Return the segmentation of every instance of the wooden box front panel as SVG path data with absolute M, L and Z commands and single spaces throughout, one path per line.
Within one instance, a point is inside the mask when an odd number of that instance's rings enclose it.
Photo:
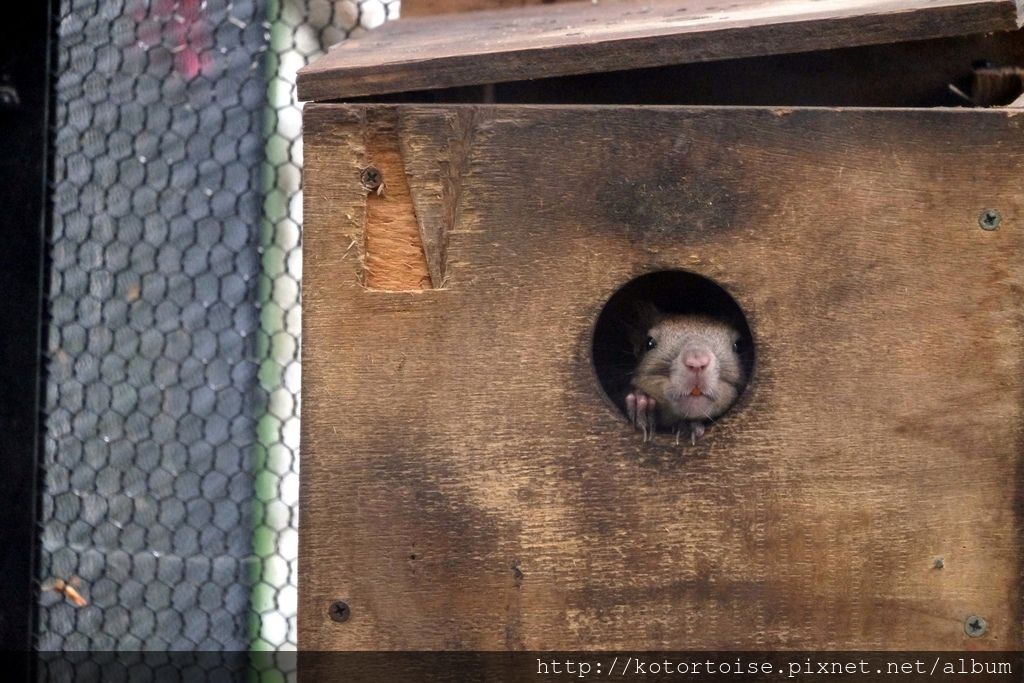
M 307 649 L 586 649 L 779 648 L 1008 649 L 1021 647 L 1022 292 L 1021 225 L 1024 208 L 1024 117 L 995 111 L 874 111 L 611 107 L 377 107 L 310 105 L 305 112 L 305 247 L 300 592 L 300 645 Z M 668 436 L 644 445 L 600 390 L 590 362 L 591 327 L 608 296 L 634 276 L 665 268 L 683 268 L 712 278 L 728 289 L 747 312 L 757 344 L 757 367 L 747 397 L 694 447 L 676 446 Z M 410 203 L 423 228 L 431 270 L 443 290 L 381 293 L 363 288 L 363 229 L 368 201 Z M 367 197 L 359 173 L 377 158 L 384 132 L 405 171 L 393 195 Z M 987 635 L 968 639 L 963 621 L 972 614 L 988 620 Z M 327 607 L 340 598 L 352 607 L 347 623 L 330 621 Z M 977 217 L 986 207 L 999 210 L 999 229 L 982 231 Z

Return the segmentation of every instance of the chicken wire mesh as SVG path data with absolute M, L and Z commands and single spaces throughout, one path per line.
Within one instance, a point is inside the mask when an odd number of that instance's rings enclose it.
M 328 46 L 398 15 L 399 0 L 62 0 L 59 20 L 45 439 L 37 645 L 40 650 L 290 650 L 296 647 L 301 281 L 301 110 L 295 98 L 295 73 Z

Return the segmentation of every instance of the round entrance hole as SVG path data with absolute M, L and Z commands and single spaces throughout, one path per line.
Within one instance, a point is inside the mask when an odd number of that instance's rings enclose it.
M 633 389 L 633 377 L 644 354 L 650 352 L 649 346 L 657 343 L 650 335 L 652 323 L 676 316 L 703 316 L 725 324 L 737 333 L 733 351 L 738 357 L 742 375 L 736 386 L 736 397 L 725 411 L 731 410 L 742 397 L 755 369 L 755 348 L 753 335 L 744 312 L 736 300 L 721 286 L 709 278 L 683 270 L 664 270 L 644 274 L 626 283 L 609 298 L 598 317 L 593 331 L 592 344 L 592 361 L 601 388 L 627 419 L 626 397 Z M 657 431 L 665 432 L 673 430 L 659 421 Z

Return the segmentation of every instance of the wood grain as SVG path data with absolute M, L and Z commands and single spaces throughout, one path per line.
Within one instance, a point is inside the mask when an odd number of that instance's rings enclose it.
M 431 281 L 436 288 L 445 287 L 447 280 L 447 252 L 448 236 L 456 221 L 465 169 L 471 144 L 474 114 L 472 109 L 451 110 L 441 117 L 433 113 L 420 117 L 416 111 L 399 108 L 402 134 L 399 141 L 402 151 L 416 215 L 419 222 L 421 240 L 427 256 L 427 264 Z
M 422 240 L 397 132 L 398 116 L 395 111 L 374 110 L 368 113 L 363 141 L 366 165 L 379 171 L 382 184 L 376 190 L 368 191 L 363 234 L 364 254 L 363 263 L 365 284 L 368 288 L 390 291 L 413 291 L 432 287 Z
M 1020 28 L 1020 12 L 1015 0 L 841 0 L 825 3 L 808 0 L 736 0 L 725 8 L 713 0 L 652 0 L 641 5 L 614 1 L 580 2 L 394 21 L 367 35 L 338 44 L 325 55 L 298 72 L 298 94 L 302 100 L 321 100 L 588 73 L 895 42 Z
M 422 17 L 443 14 L 519 7 L 569 1 L 571 0 L 403 0 L 401 11 L 402 18 Z
M 1024 276 L 1022 258 L 1024 115 L 1011 111 L 774 110 L 667 107 L 403 107 L 400 146 L 426 170 L 454 116 L 469 128 L 453 136 L 466 146 L 456 218 L 448 237 L 446 289 L 400 294 L 364 290 L 358 248 L 366 199 L 352 147 L 364 136 L 364 107 L 310 104 L 306 113 L 304 316 L 299 638 L 303 649 L 1021 649 Z M 663 268 L 684 268 L 721 282 L 747 311 L 759 362 L 745 399 L 695 447 L 676 447 L 668 437 L 645 446 L 599 389 L 590 362 L 591 328 L 604 301 L 631 277 Z M 353 617 L 343 625 L 328 620 L 327 608 L 336 598 L 348 601 Z M 971 613 L 989 620 L 985 638 L 968 639 L 962 625 Z M 992 206 L 1003 216 L 997 231 L 980 230 L 977 215 Z

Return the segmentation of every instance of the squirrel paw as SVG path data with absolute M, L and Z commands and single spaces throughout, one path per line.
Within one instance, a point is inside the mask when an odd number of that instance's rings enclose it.
M 680 423 L 676 428 L 675 433 L 675 441 L 676 445 L 680 444 L 681 435 L 685 429 L 689 431 L 691 445 L 695 445 L 697 440 L 703 436 L 706 430 L 705 424 L 698 421 Z
M 695 421 L 690 423 L 691 429 L 691 445 L 695 445 L 697 440 L 703 436 L 705 432 L 705 424 L 702 422 Z
M 627 395 L 625 401 L 629 419 L 635 430 L 641 431 L 644 443 L 653 440 L 656 424 L 656 409 L 657 405 L 655 399 L 640 391 L 634 391 Z

